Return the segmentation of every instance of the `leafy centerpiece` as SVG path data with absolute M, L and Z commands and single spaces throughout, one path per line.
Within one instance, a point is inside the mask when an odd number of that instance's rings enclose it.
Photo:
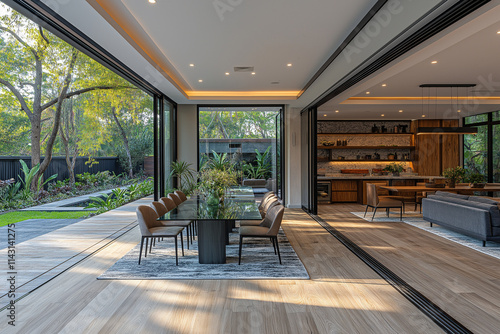
M 402 171 L 404 171 L 405 164 L 401 162 L 395 162 L 387 165 L 383 170 L 389 172 L 390 172 L 395 176 L 399 176 Z
M 448 168 L 443 171 L 443 175 L 447 180 L 448 185 L 451 189 L 455 187 L 457 182 L 459 182 L 464 179 L 466 172 L 466 171 L 463 167 L 459 166 L 452 168 Z
M 470 188 L 484 188 L 486 184 L 484 175 L 483 175 L 479 173 L 474 173 L 470 171 L 468 171 L 464 177 L 464 181 L 469 183 Z

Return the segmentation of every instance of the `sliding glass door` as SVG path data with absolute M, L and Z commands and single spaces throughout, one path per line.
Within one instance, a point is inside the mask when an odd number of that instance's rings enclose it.
M 301 116 L 301 185 L 301 205 L 303 210 L 312 214 L 317 214 L 317 196 L 315 196 L 316 192 L 317 164 L 317 144 L 316 146 L 317 138 L 316 134 L 317 130 L 316 126 L 317 120 L 317 112 L 316 108 L 311 108 L 306 110 L 302 111 Z
M 283 106 L 198 106 L 198 147 L 199 169 L 203 167 L 210 158 L 221 159 L 228 167 L 236 170 L 239 174 L 239 184 L 252 187 L 257 198 L 269 191 L 274 191 L 282 200 L 284 195 L 283 186 Z

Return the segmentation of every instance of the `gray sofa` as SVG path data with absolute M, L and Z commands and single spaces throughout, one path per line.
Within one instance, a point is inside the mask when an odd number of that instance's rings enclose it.
M 497 202 L 489 199 L 476 196 L 470 196 L 438 191 L 435 195 L 431 195 L 422 200 L 423 219 L 433 224 L 434 223 L 454 231 L 479 239 L 483 241 L 483 247 L 486 245 L 486 241 L 495 241 L 500 242 L 500 210 Z

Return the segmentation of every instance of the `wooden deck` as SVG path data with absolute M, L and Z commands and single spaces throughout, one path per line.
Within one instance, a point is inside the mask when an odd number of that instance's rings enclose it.
M 287 209 L 283 229 L 311 276 L 311 280 L 186 280 L 172 281 L 158 280 L 112 281 L 95 280 L 98 276 L 136 245 L 139 239 L 139 230 L 135 228 L 25 297 L 16 304 L 17 318 L 15 329 L 7 325 L 6 311 L 1 312 L 0 333 L 7 333 L 166 333 L 400 333 L 442 333 L 439 328 L 314 221 L 301 211 Z M 116 223 L 122 219 L 128 222 L 134 215 L 132 210 L 123 209 L 111 220 Z M 345 230 L 360 220 L 342 212 L 339 217 L 345 217 L 343 224 Z M 399 253 L 393 247 L 404 245 L 404 241 L 398 242 L 396 234 L 390 243 L 385 242 L 383 247 L 392 248 L 392 252 Z M 450 299 L 467 291 L 458 289 L 455 293 L 445 295 Z M 479 323 L 489 321 L 491 317 L 473 319 Z M 415 280 L 426 280 L 421 273 L 415 273 Z M 485 292 L 470 298 L 484 298 Z M 367 229 L 361 238 L 369 236 L 371 232 Z M 453 275 L 447 278 L 453 287 Z M 398 262 L 407 259 L 402 253 Z M 425 248 L 418 244 L 412 243 L 418 249 Z M 384 237 L 379 235 L 374 238 L 380 241 Z M 400 235 L 408 233 L 407 227 Z
M 320 206 L 319 215 L 332 226 L 350 239 L 419 291 L 462 324 L 475 333 L 498 333 L 500 328 L 500 260 L 422 230 L 404 223 L 380 223 L 368 222 L 354 216 L 349 212 L 364 212 L 364 206 L 353 204 L 331 205 Z

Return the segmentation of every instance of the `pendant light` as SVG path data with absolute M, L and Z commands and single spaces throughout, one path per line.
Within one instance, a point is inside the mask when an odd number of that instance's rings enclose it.
M 416 133 L 417 135 L 430 134 L 440 135 L 445 134 L 455 134 L 459 135 L 468 134 L 478 134 L 478 129 L 474 127 L 418 127 Z M 424 88 L 429 88 L 429 96 L 428 101 L 430 98 L 430 88 L 436 88 L 436 96 L 434 116 L 436 116 L 437 104 L 437 88 L 451 88 L 450 101 L 451 107 L 453 110 L 453 93 L 452 89 L 457 87 L 457 111 L 458 109 L 458 88 L 463 87 L 468 88 L 476 86 L 475 84 L 423 84 L 419 86 L 422 88 L 422 109 L 423 111 L 424 100 L 424 96 L 423 92 Z M 467 91 L 467 102 L 468 100 L 468 89 Z

